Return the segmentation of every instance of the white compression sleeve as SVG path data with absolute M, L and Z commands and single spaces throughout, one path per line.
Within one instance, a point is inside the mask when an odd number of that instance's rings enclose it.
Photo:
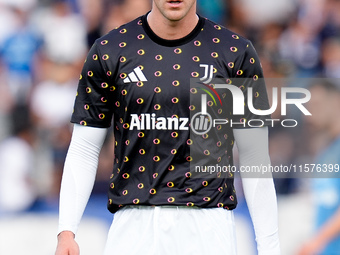
M 60 193 L 59 218 L 59 222 L 58 233 L 66 230 L 71 231 L 75 234 L 93 188 L 94 183 L 97 170 L 99 154 L 107 133 L 107 129 L 82 126 L 76 123 L 74 126 L 72 137 L 65 162 Z
M 271 174 L 266 176 L 266 178 L 257 176 L 248 177 L 241 173 L 242 181 L 245 197 L 252 220 L 256 236 L 258 255 L 280 255 L 280 249 L 278 231 L 278 226 L 277 203 L 275 189 Z M 268 127 L 263 128 L 243 129 L 234 129 L 234 135 L 239 152 L 240 166 L 257 166 L 270 165 L 270 160 L 268 148 Z

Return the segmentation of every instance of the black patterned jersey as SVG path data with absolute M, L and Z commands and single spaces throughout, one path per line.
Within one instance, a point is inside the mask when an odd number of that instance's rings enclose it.
M 253 104 L 256 109 L 268 109 L 268 102 L 265 85 L 261 79 L 263 75 L 259 60 L 251 42 L 211 21 L 201 17 L 195 29 L 186 37 L 176 40 L 165 40 L 157 36 L 150 28 L 145 15 L 133 21 L 113 30 L 97 40 L 89 52 L 80 77 L 73 115 L 71 121 L 78 124 L 104 128 L 113 125 L 115 141 L 115 154 L 113 171 L 110 182 L 108 208 L 111 212 L 115 212 L 121 207 L 127 205 L 164 205 L 208 207 L 222 207 L 230 210 L 235 208 L 237 203 L 233 182 L 233 174 L 229 172 L 226 177 L 219 172 L 203 176 L 195 176 L 193 169 L 209 166 L 223 167 L 232 165 L 232 151 L 234 140 L 231 126 L 225 125 L 214 125 L 207 133 L 198 134 L 191 131 L 191 125 L 202 125 L 189 120 L 204 108 L 212 117 L 228 121 L 254 118 L 253 114 L 247 109 L 242 116 L 232 116 L 233 99 L 228 89 L 214 89 L 214 84 L 210 84 L 211 78 L 220 78 L 243 91 L 249 86 L 253 87 Z M 201 96 L 207 94 L 205 103 L 201 105 Z M 238 81 L 237 78 L 250 78 Z M 201 82 L 193 83 L 196 78 Z

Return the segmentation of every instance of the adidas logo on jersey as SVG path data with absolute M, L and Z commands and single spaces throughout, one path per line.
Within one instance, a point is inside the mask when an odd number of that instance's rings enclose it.
M 132 71 L 134 72 L 129 73 L 127 79 L 126 77 L 123 81 L 124 83 L 139 82 L 139 81 L 146 82 L 147 80 L 144 74 L 140 68 L 141 67 L 137 67 Z

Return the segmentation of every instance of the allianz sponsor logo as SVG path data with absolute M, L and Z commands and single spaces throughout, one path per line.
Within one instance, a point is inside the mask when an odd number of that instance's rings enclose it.
M 149 114 L 151 113 L 144 113 L 139 115 L 137 114 L 131 114 L 131 120 L 129 129 L 132 130 L 136 129 L 139 130 L 189 130 L 189 118 L 185 117 L 160 117 L 155 114 L 156 113 Z

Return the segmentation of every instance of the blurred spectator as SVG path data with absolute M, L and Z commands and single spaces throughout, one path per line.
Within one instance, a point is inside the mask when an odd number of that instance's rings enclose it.
M 298 20 L 293 20 L 290 24 L 288 28 L 284 31 L 280 37 L 279 44 L 279 51 L 283 59 L 289 61 L 293 68 L 291 69 L 297 77 L 306 78 L 311 76 L 317 73 L 317 69 L 319 66 L 319 57 L 320 53 L 319 51 L 321 43 L 319 39 L 311 28 L 304 23 L 299 22 Z
M 330 221 L 340 207 L 340 184 L 339 173 L 334 171 L 324 171 L 324 178 L 318 178 L 312 179 L 311 186 L 314 201 L 317 211 L 315 222 L 315 232 L 311 240 L 302 247 L 299 254 L 304 255 L 310 255 L 314 254 L 323 255 L 335 255 L 339 254 L 340 248 L 340 236 L 334 236 L 325 238 L 325 234 L 329 226 L 333 225 Z M 310 88 L 312 94 L 312 98 L 309 104 L 309 108 L 313 115 L 307 118 L 308 123 L 314 126 L 316 131 L 326 133 L 329 142 L 326 148 L 322 149 L 318 154 L 315 161 L 318 164 L 323 164 L 335 166 L 340 164 L 340 112 L 337 110 L 340 109 L 340 87 L 326 80 L 321 80 Z
M 119 26 L 140 16 L 148 12 L 151 8 L 151 0 L 115 0 L 109 4 L 108 9 L 108 13 L 107 11 L 106 16 L 103 26 L 103 33 L 107 33 L 114 28 Z
M 93 45 L 94 41 L 102 35 L 102 27 L 104 19 L 103 20 L 104 12 L 104 0 L 81 0 L 83 1 L 78 1 L 80 6 L 80 12 L 82 15 L 85 21 L 87 33 L 87 44 L 89 48 Z
M 71 135 L 71 126 L 69 122 L 72 111 L 76 89 L 78 75 L 80 72 L 80 66 L 83 61 L 88 48 L 86 37 L 86 26 L 83 19 L 80 14 L 74 12 L 68 0 L 52 0 L 48 6 L 40 9 L 34 13 L 33 19 L 36 25 L 36 29 L 41 33 L 44 42 L 43 53 L 43 61 L 40 62 L 40 71 L 39 82 L 34 86 L 29 103 L 39 135 L 38 144 L 38 150 L 44 152 L 40 155 L 41 161 L 52 163 L 43 169 L 45 175 L 49 176 L 52 183 L 45 192 L 46 198 L 56 199 L 59 191 L 60 181 L 63 164 Z
M 45 57 L 50 61 L 58 63 L 73 63 L 83 61 L 86 51 L 87 53 L 86 32 L 84 21 L 80 15 L 72 12 L 72 9 L 67 0 L 53 0 L 51 6 L 51 7 L 36 14 L 34 18 L 37 27 L 41 33 L 44 41 L 44 49 Z
M 1 0 L 0 3 L 0 42 L 1 48 L 5 39 L 19 26 L 18 21 L 15 16 L 15 15 L 9 6 L 4 3 L 4 0 Z
M 35 138 L 32 123 L 31 124 L 29 113 L 26 106 L 18 106 L 12 111 L 11 124 L 12 135 L 0 143 L 0 214 L 20 212 L 29 209 L 36 199 L 35 187 L 32 178 L 34 167 L 34 151 L 33 146 Z
M 39 37 L 29 21 L 30 19 L 30 12 L 34 4 L 31 0 L 31 5 L 22 5 L 21 2 L 17 3 L 19 1 L 15 1 L 9 5 L 12 8 L 14 16 L 17 22 L 18 26 L 2 40 L 2 45 L 0 45 L 0 54 L 4 68 L 4 74 L 6 78 L 5 80 L 6 84 L 14 103 L 26 103 L 29 93 L 33 83 L 33 75 L 34 65 L 40 45 Z
M 321 13 L 324 13 L 323 14 L 323 18 L 321 32 L 322 39 L 325 39 L 329 37 L 340 36 L 340 1 L 336 0 L 323 0 L 324 4 L 324 9 Z M 318 11 L 320 14 L 320 8 Z
M 339 58 L 338 54 L 339 48 L 336 37 L 338 37 L 340 32 L 340 3 L 336 0 L 300 0 L 295 19 L 291 20 L 287 29 L 282 34 L 279 44 L 279 49 L 280 53 L 285 60 L 291 61 L 291 65 L 296 68 L 295 74 L 299 77 L 309 77 L 325 75 L 328 77 L 340 77 L 337 73 Z
M 50 68 L 46 69 L 46 73 L 47 79 L 36 85 L 33 90 L 30 102 L 30 108 L 34 117 L 35 123 L 39 132 L 40 145 L 49 151 L 49 155 L 53 161 L 53 167 L 52 172 L 53 178 L 53 183 L 51 193 L 52 197 L 58 195 L 63 165 L 71 136 L 71 131 L 70 116 L 72 112 L 74 100 L 76 94 L 77 76 L 75 77 L 78 73 L 77 67 L 73 65 L 59 64 L 54 63 Z
M 322 73 L 325 77 L 332 78 L 340 78 L 340 36 L 338 37 L 331 37 L 325 40 L 323 43 L 321 50 L 322 66 L 323 68 Z
M 324 22 L 325 16 L 325 10 L 326 2 L 329 0 L 298 0 L 299 6 L 297 10 L 297 20 L 299 24 L 300 22 L 303 26 L 307 27 L 316 34 L 320 29 L 322 26 Z
M 289 19 L 294 11 L 295 0 L 278 0 L 274 1 L 262 0 L 243 0 L 239 1 L 233 1 L 243 9 L 244 17 L 246 21 L 248 27 L 261 27 L 267 23 L 276 22 L 284 22 Z
M 76 94 L 77 76 L 75 76 L 77 70 L 70 65 L 53 65 L 53 69 L 47 70 L 49 78 L 41 82 L 35 86 L 31 97 L 30 104 L 33 115 L 34 114 L 36 121 L 36 125 L 43 129 L 52 131 L 59 128 L 64 125 L 69 123 L 70 114 L 72 113 L 74 98 Z
M 269 150 L 271 159 L 271 164 L 274 166 L 286 166 L 291 164 L 291 162 L 294 162 L 295 151 L 294 144 L 294 135 L 286 129 L 282 128 L 284 130 L 279 130 L 270 134 L 269 146 Z M 296 179 L 292 179 L 292 174 L 288 173 L 280 173 L 279 178 L 274 180 L 276 189 L 278 195 L 288 195 L 294 193 L 296 190 Z

